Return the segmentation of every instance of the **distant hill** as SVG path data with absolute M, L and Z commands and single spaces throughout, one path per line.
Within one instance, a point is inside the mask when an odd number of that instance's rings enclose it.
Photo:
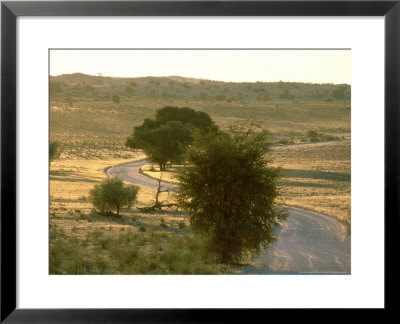
M 237 83 L 188 78 L 178 76 L 156 77 L 123 78 L 96 76 L 75 73 L 50 77 L 50 139 L 62 143 L 64 157 L 95 158 L 130 156 L 131 152 L 125 146 L 126 138 L 132 134 L 134 127 L 141 124 L 145 118 L 154 118 L 156 111 L 166 106 L 187 107 L 207 113 L 222 130 L 235 123 L 251 119 L 270 132 L 270 140 L 275 144 L 300 143 L 311 141 L 350 139 L 351 133 L 350 85 L 316 84 L 280 82 L 266 83 Z
M 122 98 L 153 99 L 170 99 L 231 102 L 236 101 L 242 102 L 257 101 L 281 101 L 294 100 L 299 101 L 303 100 L 312 101 L 346 101 L 350 99 L 351 90 L 350 85 L 319 84 L 288 82 L 258 82 L 254 83 L 246 82 L 241 83 L 216 81 L 202 79 L 188 78 L 178 76 L 123 78 L 115 77 L 93 76 L 79 73 L 50 76 L 50 93 L 52 99 L 61 97 L 80 98 L 92 98 L 100 100 L 109 100 L 112 96 L 117 95 Z

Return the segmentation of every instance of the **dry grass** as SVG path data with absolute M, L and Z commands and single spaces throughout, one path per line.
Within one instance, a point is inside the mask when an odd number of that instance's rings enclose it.
M 299 143 L 308 141 L 307 131 L 315 131 L 325 136 L 332 136 L 342 139 L 350 139 L 350 103 L 346 101 L 303 100 L 297 101 L 255 101 L 238 100 L 226 101 L 198 100 L 194 97 L 188 100 L 180 99 L 123 98 L 119 104 L 90 98 L 72 98 L 71 102 L 60 97 L 50 99 L 50 141 L 60 141 L 63 150 L 60 160 L 53 161 L 50 171 L 50 273 L 127 273 L 131 274 L 146 273 L 226 273 L 226 269 L 201 257 L 199 243 L 189 230 L 189 223 L 185 213 L 177 211 L 145 213 L 137 208 L 151 205 L 155 199 L 155 190 L 143 187 L 139 190 L 137 203 L 129 210 L 122 210 L 122 218 L 97 216 L 88 200 L 89 189 L 106 177 L 105 168 L 145 157 L 140 153 L 135 153 L 125 147 L 126 138 L 132 133 L 134 127 L 142 123 L 145 118 L 153 118 L 157 109 L 167 106 L 188 107 L 208 113 L 216 123 L 223 129 L 240 120 L 251 118 L 261 121 L 261 126 L 271 131 L 272 143 Z M 283 195 L 280 203 L 313 210 L 331 215 L 345 221 L 350 216 L 350 142 L 300 146 L 279 147 L 272 150 L 274 165 L 284 168 L 283 176 L 279 184 Z M 174 175 L 179 167 L 174 166 L 163 173 L 163 180 L 175 182 Z M 155 164 L 152 172 L 151 165 L 143 166 L 144 173 L 158 179 L 160 174 Z M 173 202 L 173 198 L 164 193 L 159 198 L 165 202 Z
M 106 177 L 105 169 L 110 166 L 128 162 L 129 161 L 120 159 L 106 160 L 81 160 L 76 159 L 72 160 L 60 160 L 52 163 L 50 171 L 50 221 L 57 218 L 57 222 L 64 219 L 71 220 L 76 216 L 80 219 L 82 215 L 87 215 L 91 213 L 93 208 L 91 204 L 88 200 L 89 192 L 95 184 L 101 181 Z M 155 199 L 156 190 L 149 188 L 140 186 L 135 208 L 147 206 L 153 203 Z M 124 214 L 133 217 L 137 215 L 134 207 L 133 210 L 123 210 Z M 172 198 L 169 197 L 167 193 L 162 193 L 159 199 L 172 201 Z M 140 159 L 144 156 L 138 154 L 135 159 Z M 150 225 L 157 223 L 157 218 L 153 217 L 154 222 Z M 142 216 L 147 219 L 148 215 Z M 65 227 L 68 224 L 64 223 Z M 94 225 L 90 224 L 91 228 Z
M 156 190 L 140 186 L 137 202 L 133 208 L 120 210 L 123 216 L 119 218 L 99 215 L 93 210 L 88 198 L 90 189 L 106 177 L 105 169 L 111 165 L 117 165 L 128 161 L 123 159 L 95 160 L 84 160 L 75 159 L 54 161 L 50 170 L 50 274 L 199 274 L 224 273 L 228 271 L 224 266 L 217 264 L 205 254 L 201 241 L 190 232 L 188 219 L 185 213 L 177 211 L 145 213 L 136 208 L 151 205 L 154 201 Z M 167 194 L 162 194 L 161 199 L 173 202 Z M 136 155 L 135 159 L 142 159 L 143 155 Z
M 125 147 L 126 138 L 132 134 L 134 127 L 142 123 L 145 118 L 154 118 L 156 110 L 168 106 L 187 107 L 208 113 L 215 122 L 223 129 L 238 121 L 252 118 L 260 122 L 261 126 L 271 132 L 271 141 L 276 144 L 281 143 L 299 143 L 308 141 L 307 131 L 315 131 L 326 136 L 330 136 L 340 139 L 350 139 L 350 104 L 346 101 L 333 102 L 317 101 L 267 101 L 269 102 L 255 101 L 243 103 L 236 101 L 228 102 L 189 100 L 180 100 L 124 99 L 119 104 L 82 98 L 74 98 L 72 107 L 63 99 L 53 99 L 50 103 L 50 122 L 51 128 L 50 139 L 61 142 L 63 150 L 62 159 L 103 159 L 132 158 L 132 152 Z
M 303 145 L 294 145 L 275 147 L 271 150 L 271 155 L 273 162 L 272 166 L 282 168 L 282 174 L 278 184 L 282 195 L 278 202 L 285 205 L 298 207 L 315 211 L 336 217 L 339 221 L 350 222 L 351 185 L 350 158 L 350 152 L 351 142 L 316 143 Z M 176 176 L 177 171 L 184 166 L 172 166 L 162 173 L 162 179 L 170 182 L 177 183 Z M 142 167 L 143 173 L 158 180 L 161 174 L 157 166 L 148 164 Z
M 282 195 L 280 202 L 285 204 L 315 211 L 333 216 L 342 221 L 350 222 L 351 198 L 351 164 L 350 160 L 351 154 L 351 142 L 338 142 L 334 143 L 311 144 L 295 146 L 277 147 L 272 149 L 272 154 L 274 165 L 282 168 L 282 175 L 279 185 Z

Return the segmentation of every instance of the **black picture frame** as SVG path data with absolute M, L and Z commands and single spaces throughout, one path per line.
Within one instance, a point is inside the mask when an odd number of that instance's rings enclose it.
M 244 316 L 255 319 L 266 316 L 264 309 L 230 309 L 199 310 L 191 309 L 27 309 L 16 309 L 16 193 L 17 189 L 16 178 L 16 112 L 16 43 L 17 39 L 16 20 L 18 16 L 385 16 L 385 206 L 385 310 L 395 310 L 397 306 L 395 298 L 399 281 L 397 271 L 394 262 L 398 255 L 400 225 L 399 214 L 400 201 L 399 188 L 399 166 L 400 146 L 399 139 L 400 115 L 400 0 L 393 1 L 122 1 L 81 1 L 41 1 L 25 2 L 5 1 L 1 3 L 1 318 L 1 322 L 10 323 L 111 323 L 174 322 L 192 323 L 201 322 L 235 322 Z

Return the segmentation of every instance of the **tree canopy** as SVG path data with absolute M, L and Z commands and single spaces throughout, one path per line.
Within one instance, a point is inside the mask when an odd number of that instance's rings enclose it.
M 112 210 L 115 209 L 118 217 L 119 215 L 120 208 L 125 207 L 130 208 L 136 199 L 139 188 L 138 186 L 130 185 L 125 185 L 122 180 L 118 177 L 108 177 L 99 184 L 96 184 L 89 194 L 89 200 L 100 213 L 105 214 L 112 214 Z
M 254 131 L 254 127 L 246 128 L 241 126 L 233 128 L 228 133 L 208 134 L 197 135 L 187 152 L 188 166 L 182 170 L 178 177 L 179 185 L 177 195 L 180 205 L 188 212 L 192 229 L 206 236 L 211 250 L 219 257 L 220 261 L 227 263 L 240 260 L 243 255 L 248 252 L 259 252 L 261 242 L 266 247 L 275 240 L 273 230 L 286 216 L 286 212 L 274 204 L 275 200 L 279 193 L 276 185 L 276 181 L 279 175 L 279 170 L 268 166 L 270 162 L 267 158 L 269 147 L 266 131 Z
M 126 140 L 126 146 L 135 149 L 141 149 L 147 154 L 150 161 L 159 164 L 161 170 L 165 169 L 167 162 L 175 163 L 179 162 L 182 158 L 183 153 L 187 147 L 193 140 L 192 135 L 193 130 L 199 130 L 204 133 L 215 132 L 218 128 L 206 113 L 193 110 L 190 108 L 166 107 L 157 111 L 155 119 L 145 119 L 142 124 L 134 128 L 134 133 Z

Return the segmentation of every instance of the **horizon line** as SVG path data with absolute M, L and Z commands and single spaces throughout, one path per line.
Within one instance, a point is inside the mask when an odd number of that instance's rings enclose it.
M 286 81 L 282 80 L 276 81 L 231 81 L 217 80 L 209 79 L 198 77 L 189 77 L 177 75 L 161 76 L 150 76 L 152 75 L 144 76 L 121 76 L 101 75 L 97 75 L 89 74 L 81 72 L 74 72 L 70 73 L 65 73 L 53 75 L 49 74 L 50 77 L 55 77 L 65 75 L 82 74 L 88 76 L 94 77 L 113 78 L 129 79 L 142 78 L 166 78 L 177 77 L 185 79 L 193 79 L 205 81 L 219 82 L 228 83 L 294 83 L 315 84 L 322 85 L 326 84 L 339 85 L 347 85 L 351 86 L 351 84 L 346 82 L 338 83 L 331 82 L 317 83 L 312 82 L 308 81 Z

